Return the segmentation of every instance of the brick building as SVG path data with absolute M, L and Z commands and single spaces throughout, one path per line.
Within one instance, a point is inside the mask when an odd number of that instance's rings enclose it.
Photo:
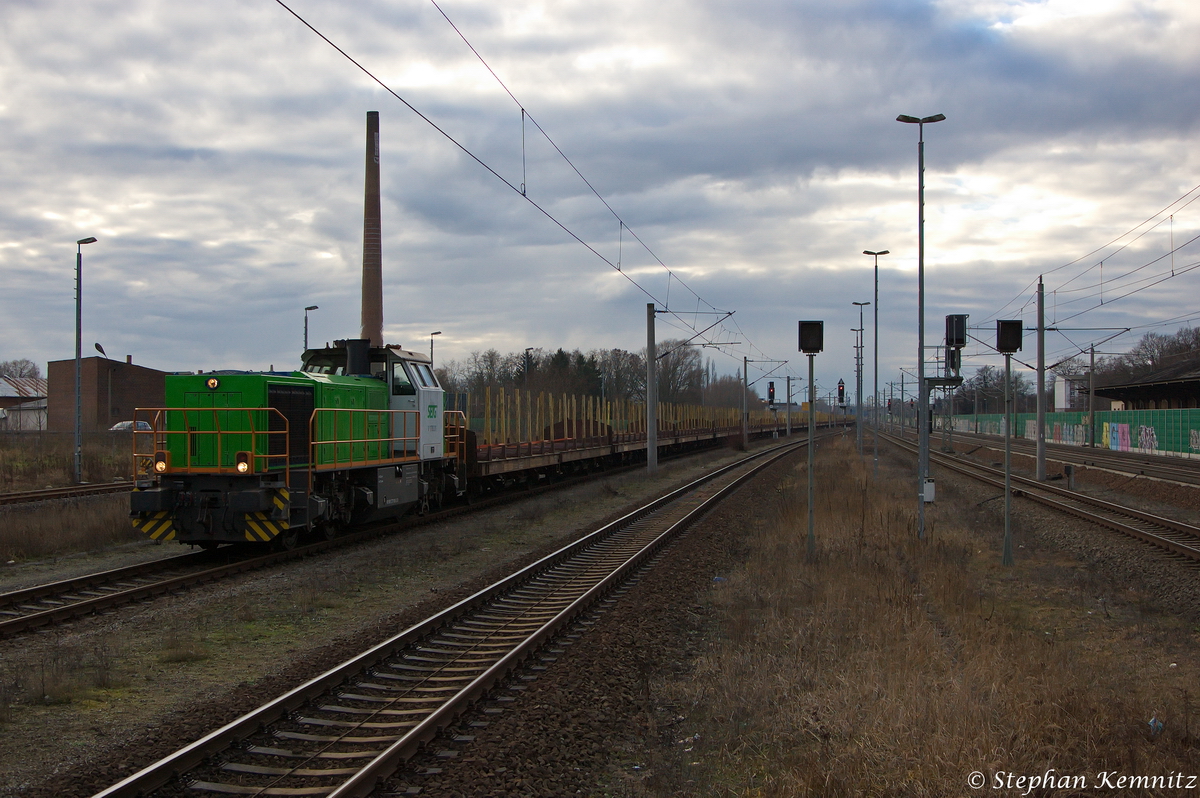
M 94 356 L 81 359 L 81 395 L 82 427 L 84 432 L 106 431 L 116 422 L 132 420 L 135 407 L 162 407 L 165 401 L 165 372 L 132 364 L 131 356 L 124 362 Z M 48 410 L 47 429 L 52 432 L 73 432 L 75 405 L 75 360 L 51 361 L 48 365 Z

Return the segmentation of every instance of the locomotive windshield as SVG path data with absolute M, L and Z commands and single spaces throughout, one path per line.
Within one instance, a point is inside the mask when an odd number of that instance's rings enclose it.
M 413 370 L 416 374 L 418 379 L 424 387 L 434 388 L 439 387 L 436 379 L 432 371 L 429 366 L 423 363 L 411 363 Z

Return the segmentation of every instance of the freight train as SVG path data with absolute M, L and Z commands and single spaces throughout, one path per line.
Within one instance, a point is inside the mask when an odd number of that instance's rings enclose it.
M 646 435 L 635 405 L 628 407 L 618 423 L 612 405 L 563 400 L 535 416 L 528 403 L 515 411 L 516 423 L 525 425 L 525 435 L 500 426 L 496 418 L 475 420 L 491 426 L 478 441 L 463 412 L 445 409 L 445 397 L 427 356 L 393 346 L 371 347 L 368 339 L 353 339 L 305 352 L 297 372 L 215 372 L 166 376 L 166 408 L 139 408 L 134 418 L 150 428 L 134 431 L 135 486 L 130 505 L 133 526 L 153 539 L 210 547 L 231 543 L 294 547 L 304 537 L 332 537 L 348 527 L 438 507 L 465 495 L 515 483 L 530 485 L 572 472 L 635 462 L 645 457 Z M 741 430 L 734 411 L 711 408 L 682 409 L 663 406 L 658 432 L 659 449 L 664 453 L 717 444 Z M 759 418 L 751 433 L 768 435 L 774 426 Z

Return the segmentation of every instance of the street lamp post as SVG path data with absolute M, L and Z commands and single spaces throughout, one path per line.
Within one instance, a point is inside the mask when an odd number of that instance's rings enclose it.
M 919 125 L 918 159 L 918 318 L 918 428 L 919 448 L 918 471 L 918 538 L 924 538 L 925 528 L 925 500 L 926 482 L 929 470 L 929 442 L 928 387 L 925 379 L 924 336 L 924 197 L 923 126 L 945 120 L 945 116 L 940 114 L 919 118 L 901 114 L 896 121 Z
M 863 406 L 862 397 L 863 379 L 862 372 L 864 363 L 863 352 L 865 345 L 865 328 L 863 322 L 863 307 L 870 306 L 871 302 L 853 302 L 852 304 L 859 307 L 860 311 L 859 345 L 857 355 L 856 394 L 857 411 L 856 426 L 856 432 L 858 451 L 860 458 L 863 453 L 862 428 L 862 420 Z
M 888 250 L 880 251 L 864 251 L 863 254 L 874 256 L 874 359 L 873 414 L 874 445 L 873 462 L 873 476 L 878 479 L 878 427 L 879 393 L 878 370 L 878 332 L 879 328 L 878 321 L 879 299 L 878 256 L 890 254 Z
M 305 307 L 304 326 L 304 349 L 306 353 L 309 349 L 308 326 L 308 312 L 320 309 L 315 305 Z
M 76 327 L 75 350 L 75 442 L 74 467 L 76 483 L 82 483 L 82 416 L 81 383 L 81 288 L 82 263 L 81 246 L 97 242 L 96 237 L 88 237 L 77 241 L 76 286 Z
M 430 333 L 430 368 L 432 369 L 433 365 L 434 351 L 434 337 L 442 334 L 442 331 L 436 331 Z

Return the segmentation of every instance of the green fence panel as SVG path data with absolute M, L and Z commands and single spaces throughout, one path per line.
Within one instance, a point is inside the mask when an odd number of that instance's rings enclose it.
M 1104 411 L 1095 413 L 1094 428 L 1089 430 L 1087 412 L 1055 412 L 1046 414 L 1045 438 L 1049 442 L 1081 446 L 1092 445 L 1109 450 L 1185 456 L 1200 455 L 1200 409 L 1145 410 Z M 956 431 L 996 435 L 1004 435 L 1004 414 L 955 415 L 951 428 Z M 1014 415 L 1013 438 L 1037 440 L 1037 418 L 1035 413 L 1022 413 Z M 939 416 L 935 421 L 935 428 L 941 429 L 944 420 Z

